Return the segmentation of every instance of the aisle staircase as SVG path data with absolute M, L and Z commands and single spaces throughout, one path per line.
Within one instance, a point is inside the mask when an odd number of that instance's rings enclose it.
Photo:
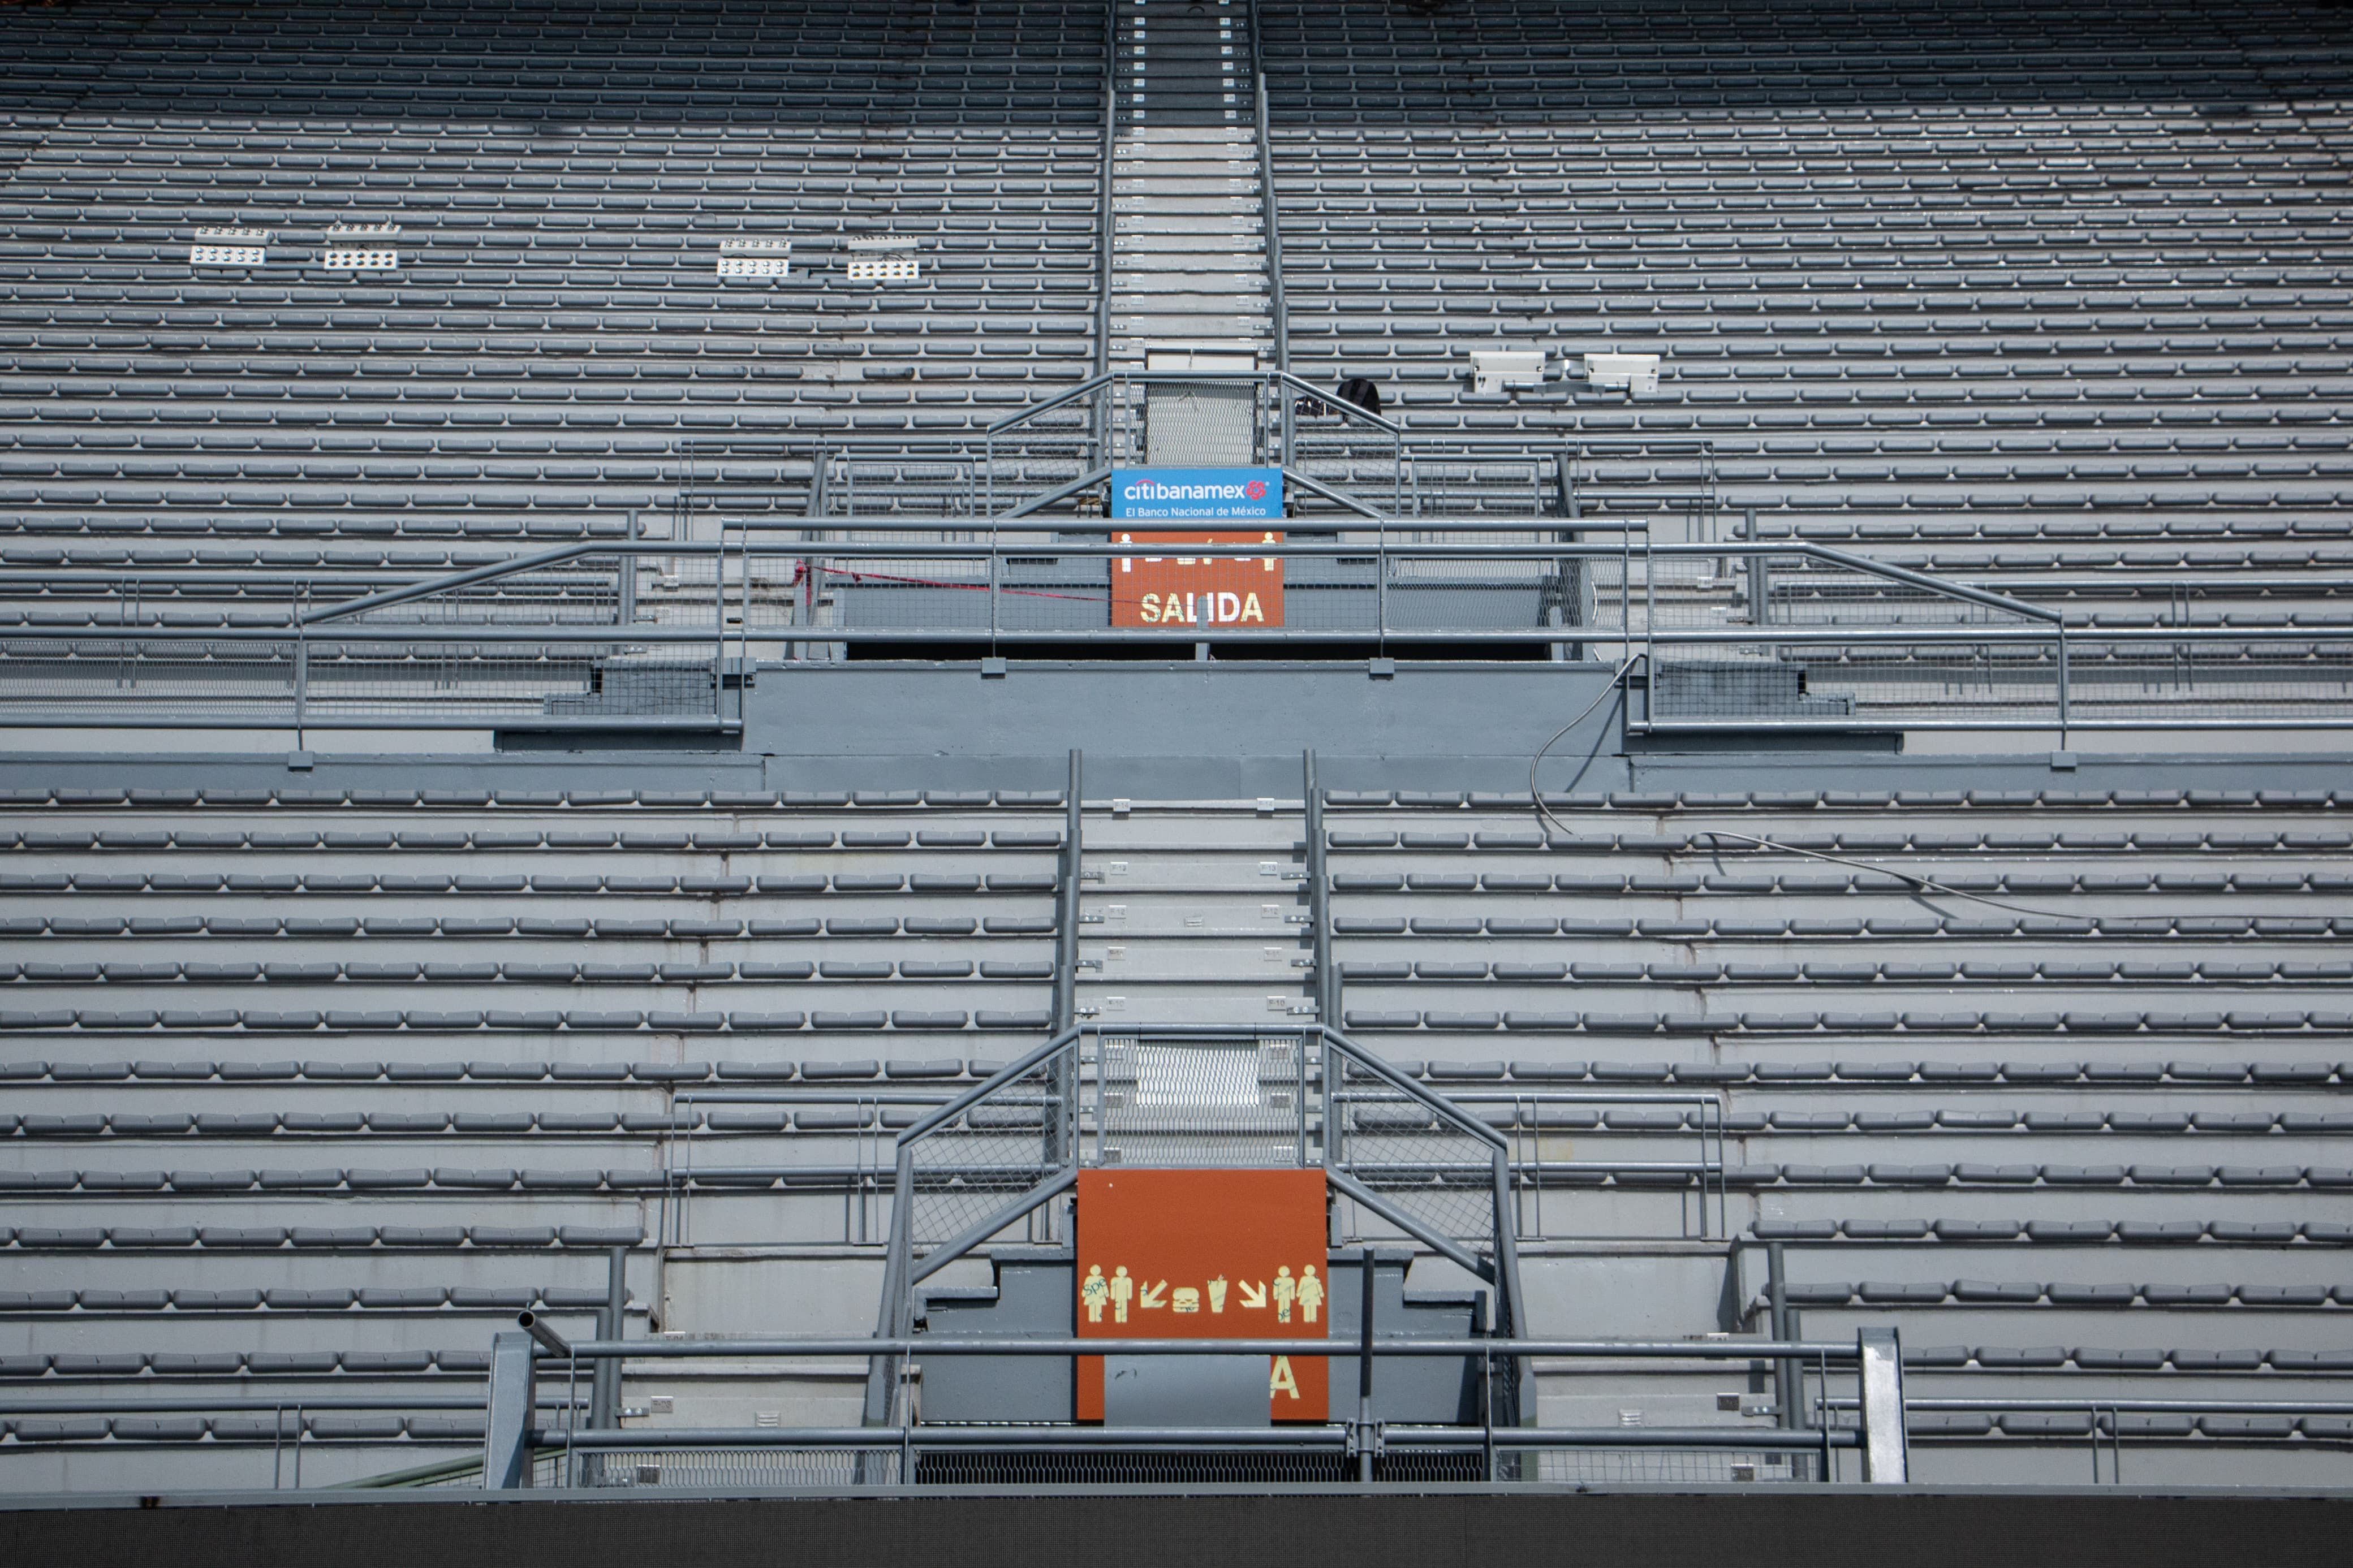
M 1246 345 L 1265 356 L 1272 336 L 1264 234 L 1265 203 L 1255 132 L 1255 92 L 1246 6 L 1229 0 L 1142 0 L 1123 7 L 1114 45 L 1117 90 L 1113 179 L 1114 235 L 1111 348 L 1113 368 L 1141 368 L 1150 344 Z
M 1126 1022 L 1259 1026 L 1313 1018 L 1312 948 L 1299 804 L 1266 800 L 1250 807 L 1188 805 L 1132 808 L 1115 802 L 1108 817 L 1091 817 L 1083 839 L 1078 1014 L 1113 1027 Z

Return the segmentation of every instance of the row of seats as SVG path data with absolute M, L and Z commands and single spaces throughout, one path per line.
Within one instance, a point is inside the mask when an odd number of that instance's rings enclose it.
M 1438 1060 L 1384 1057 L 1393 1070 L 1441 1086 L 1510 1082 L 1537 1088 L 1589 1083 L 1791 1086 L 1833 1083 L 1870 1089 L 1905 1085 L 2142 1088 L 2353 1084 L 2353 1062 L 2186 1060 L 1949 1061 L 1946 1060 L 1588 1061 L 1577 1059 Z M 16 1084 L 331 1082 L 456 1083 L 627 1083 L 666 1086 L 711 1080 L 824 1085 L 880 1079 L 888 1082 L 987 1078 L 1003 1067 L 1001 1058 L 934 1058 L 678 1061 L 482 1060 L 423 1062 L 365 1060 L 17 1060 L 0 1062 L 0 1081 Z
M 1582 814 L 1626 812 L 1657 815 L 1683 811 L 1842 812 L 1873 814 L 1854 830 L 1881 833 L 1897 830 L 1885 813 L 1920 807 L 1946 819 L 1923 825 L 1947 833 L 1966 828 L 1948 820 L 1954 812 L 2063 810 L 2187 811 L 2235 814 L 2251 811 L 2320 812 L 2353 805 L 2353 789 L 2341 793 L 2330 788 L 2162 788 L 2094 789 L 2055 785 L 2048 788 L 1729 790 L 1725 791 L 1614 791 L 1543 795 L 1546 807 Z M 1373 790 L 1326 791 L 1326 805 L 1339 808 L 1433 810 L 1532 810 L 1532 802 L 1525 793 Z M 60 805 L 126 804 L 124 796 L 94 798 L 50 797 Z M 2210 826 L 2202 818 L 2179 824 L 2183 829 Z M 1366 822 L 1363 830 L 1378 831 L 1375 824 Z
M 930 1033 L 972 1028 L 990 1032 L 1029 1032 L 1050 1026 L 1046 1009 L 945 1010 L 886 1009 L 734 1012 L 706 1010 L 401 1010 L 255 1011 L 216 1009 L 0 1013 L 0 1028 L 53 1035 L 78 1027 L 80 1033 L 113 1035 L 179 1032 L 284 1034 L 410 1032 L 439 1035 L 490 1032 L 596 1034 L 728 1032 L 764 1036 L 808 1028 L 817 1032 L 894 1030 Z M 891 979 L 888 964 L 875 963 L 854 978 L 874 984 Z
M 355 1289 L 288 1289 L 208 1290 L 175 1289 L 0 1291 L 0 1314 L 118 1313 L 155 1312 L 174 1310 L 185 1312 L 282 1312 L 309 1314 L 369 1310 L 436 1311 L 492 1314 L 533 1308 L 582 1310 L 605 1306 L 607 1298 L 603 1289 L 548 1286 L 462 1287 L 363 1287 Z
M 2336 1447 L 2353 1440 L 2353 1416 L 2257 1415 L 2206 1415 L 2108 1412 L 2094 1399 L 2081 1412 L 2009 1412 L 2005 1413 L 1906 1412 L 1907 1438 L 1926 1442 L 1981 1441 L 1999 1433 L 2000 1440 L 2036 1443 L 2090 1438 L 2096 1428 L 2103 1439 L 2132 1439 L 2137 1448 L 2154 1442 L 2183 1442 L 2194 1437 L 2211 1441 L 2284 1445 L 2295 1439 Z
M 256 1378 L 330 1377 L 339 1373 L 373 1380 L 404 1374 L 445 1374 L 475 1379 L 488 1373 L 490 1357 L 487 1350 L 394 1350 L 390 1351 L 182 1352 L 122 1352 L 12 1354 L 0 1357 L 0 1379 L 121 1379 L 150 1375 L 156 1379 L 240 1376 Z
M 1749 1230 L 1760 1241 L 1818 1244 L 1835 1242 L 1871 1243 L 1934 1241 L 1967 1244 L 2013 1244 L 2021 1242 L 2070 1246 L 2103 1246 L 2112 1241 L 2127 1245 L 2282 1247 L 2302 1240 L 2312 1245 L 2353 1246 L 2353 1225 L 2331 1222 L 2041 1220 L 2026 1221 L 1974 1219 L 1861 1220 L 1759 1218 Z
M 668 1087 L 713 1080 L 765 1084 L 930 1081 L 968 1076 L 982 1079 L 1000 1069 L 1004 1062 L 989 1058 L 786 1059 L 651 1062 L 474 1060 L 444 1062 L 362 1061 L 14 1061 L 0 1064 L 0 1083 L 166 1082 L 177 1084 L 311 1081 L 344 1084 L 382 1079 L 395 1083 L 630 1083 Z
M 177 894 L 223 891 L 274 894 L 501 894 L 643 896 L 678 895 L 704 899 L 884 893 L 953 894 L 1052 892 L 1058 884 L 1053 872 L 928 873 L 864 872 L 763 874 L 557 874 L 336 871 L 223 872 L 154 870 L 90 870 L 0 873 L 0 893 Z M 387 834 L 326 834 L 343 839 L 393 838 Z M 280 842 L 265 846 L 272 853 L 304 847 Z M 2302 891 L 2303 882 L 2295 887 L 2265 887 L 2263 891 Z M 266 847 L 248 841 L 227 846 L 237 849 Z M 506 846 L 476 842 L 474 849 L 503 849 Z M 976 921 L 964 916 L 958 929 L 971 931 Z M 694 849 L 706 854 L 712 851 L 706 837 Z M 627 847 L 645 851 L 653 847 L 641 842 Z M 330 848 L 357 848 L 349 842 Z M 567 850 L 590 847 L 565 844 Z
M 2123 1283 L 2103 1284 L 2045 1283 L 2028 1281 L 1932 1281 L 1789 1282 L 1785 1289 L 1789 1304 L 1801 1307 L 1842 1307 L 1853 1302 L 1917 1307 L 1956 1302 L 1979 1306 L 2126 1309 L 2132 1308 L 2273 1308 L 2324 1310 L 2353 1305 L 2353 1287 L 2332 1288 L 2317 1284 L 2265 1285 Z
M 2046 894 L 2167 892 L 2179 894 L 2340 892 L 2353 890 L 2353 867 L 2339 871 L 2324 864 L 2295 869 L 2120 871 L 2106 868 L 2024 868 L 1986 872 L 1938 860 L 1915 872 L 1831 870 L 1799 868 L 1715 874 L 1582 871 L 1567 873 L 1340 871 L 1331 879 L 1334 892 L 1554 892 L 1574 896 L 1616 898 L 1625 894 L 1786 896 L 1899 890 L 1925 876 L 1946 887 L 1971 891 Z M 2148 833 L 2114 850 L 2172 854 L 2176 847 L 2145 840 L 2181 837 Z M 2301 835 L 2314 850 L 2343 852 L 2348 847 L 2346 834 Z M 1908 851 L 1915 854 L 1973 853 L 1972 848 L 1941 851 L 1915 845 Z M 57 883 L 81 883 L 80 874 L 52 873 Z M 1703 837 L 1689 853 L 1707 854 L 1715 846 Z M 2193 840 L 2193 852 L 2209 847 Z
M 275 823 L 239 829 L 192 825 L 120 828 L 26 826 L 0 829 L 0 850 L 18 848 L 40 852 L 119 849 L 151 853 L 172 849 L 358 850 L 575 850 L 731 853 L 769 851 L 922 849 L 1053 849 L 1062 843 L 1059 830 L 1035 827 L 839 828 L 826 827 L 695 829 L 685 824 L 665 829 L 489 823 L 450 827 L 337 826 L 331 820 L 303 830 Z M 760 797 L 758 805 L 728 807 L 733 812 L 775 808 L 776 801 Z M 297 804 L 280 795 L 279 805 Z
M 660 1137 L 671 1134 L 853 1131 L 879 1126 L 894 1129 L 913 1124 L 937 1098 L 907 1105 L 904 1092 L 887 1095 L 894 1103 L 877 1109 L 887 1091 L 862 1104 L 826 1103 L 793 1110 L 783 1106 L 700 1109 L 685 1107 L 661 1111 L 466 1111 L 426 1110 L 209 1111 L 154 1114 L 124 1112 L 0 1113 L 0 1140 L 15 1137 L 41 1140 L 186 1140 L 189 1136 L 262 1142 L 369 1136 L 491 1138 L 575 1137 L 616 1134 Z
M 180 1171 L 0 1171 L 0 1189 L 26 1199 L 74 1194 L 171 1194 L 194 1198 L 273 1194 L 301 1196 L 339 1193 L 364 1194 L 441 1192 L 479 1195 L 508 1192 L 633 1194 L 659 1194 L 685 1187 L 764 1190 L 790 1184 L 782 1173 L 617 1168 L 528 1169 L 452 1167 L 342 1168 L 322 1167 Z M 843 1180 L 830 1172 L 810 1171 L 805 1181 L 831 1191 Z
M 0 1420 L 9 1446 L 133 1447 L 200 1443 L 205 1447 L 275 1447 L 280 1444 L 457 1447 L 480 1444 L 485 1431 L 484 1416 L 462 1415 L 403 1415 L 396 1413 L 305 1414 L 298 1407 L 274 1415 L 108 1416 L 97 1415 L 20 1416 Z
M 13 812 L 37 808 L 164 810 L 192 808 L 251 811 L 274 807 L 290 811 L 512 808 L 533 814 L 575 811 L 723 812 L 733 814 L 855 809 L 891 810 L 1061 807 L 1066 798 L 1060 791 L 971 790 L 706 791 L 577 787 L 566 790 L 444 787 L 404 788 L 207 784 L 200 787 L 111 787 L 100 785 L 37 785 L 20 783 L 0 791 L 0 808 Z M 2335 797 L 2324 795 L 2309 799 L 2268 801 L 2271 805 L 2329 805 Z M 826 841 L 797 837 L 780 847 L 826 847 Z M 1017 842 L 1015 847 L 1058 847 L 1057 839 Z M 529 830 L 535 823 L 528 817 L 500 827 Z M 571 826 L 537 822 L 542 836 Z M 356 847 L 395 847 L 401 842 L 396 830 L 391 843 Z M 862 840 L 851 847 L 893 847 Z M 2182 804 L 2176 796 L 2146 804 Z M 176 822 L 161 825 L 166 833 L 179 831 Z M 795 829 L 797 834 L 816 831 L 812 825 Z M 159 847 L 151 840 L 135 847 Z
M 892 970 L 881 961 L 723 960 L 627 964 L 567 962 L 360 963 L 313 961 L 270 964 L 193 963 L 146 964 L 106 963 L 0 964 L 0 979 L 38 984 L 85 984 L 103 979 L 111 984 L 319 984 L 341 981 L 356 984 L 404 984 L 411 982 L 480 985 L 502 980 L 512 984 L 686 984 L 765 983 L 797 980 L 889 978 Z M 1050 965 L 1029 960 L 905 960 L 897 966 L 900 979 L 1037 980 L 1050 977 Z M 912 935 L 971 934 L 976 923 L 968 919 L 929 921 L 915 917 L 907 922 Z M 892 934 L 875 922 L 835 921 L 832 935 Z
M 70 1194 L 171 1194 L 203 1198 L 227 1194 L 541 1192 L 656 1194 L 685 1188 L 763 1191 L 803 1186 L 836 1191 L 846 1178 L 825 1168 L 531 1169 L 408 1166 L 177 1170 L 0 1170 L 0 1192 L 53 1199 Z M 1862 1188 L 1914 1190 L 1955 1187 L 2017 1191 L 2033 1188 L 2353 1192 L 2353 1169 L 2339 1166 L 2266 1165 L 2072 1165 L 1982 1162 L 1829 1164 L 1744 1163 L 1715 1170 L 1607 1160 L 1523 1170 L 1522 1180 L 1550 1187 L 1602 1186 L 1685 1189 L 1721 1184 L 1747 1191 L 1773 1188 Z M 914 1109 L 879 1118 L 869 1109 L 847 1106 L 792 1113 L 801 1131 L 830 1134 L 917 1120 Z M 1386 1136 L 1427 1131 L 1434 1124 L 1410 1114 L 1366 1113 L 1365 1128 Z M 747 1131 L 780 1131 L 785 1111 L 732 1112 Z
M 2276 1373 L 2296 1376 L 2317 1372 L 2353 1371 L 2353 1351 L 2312 1351 L 2265 1349 L 2116 1349 L 2059 1346 L 2019 1347 L 1956 1345 L 1904 1349 L 1905 1367 L 1949 1371 L 1968 1367 L 1986 1371 L 2073 1370 L 2099 1373 L 2169 1371 L 2178 1373 Z
M 566 1225 L 533 1226 L 324 1226 L 262 1227 L 186 1226 L 170 1227 L 91 1226 L 0 1227 L 0 1246 L 13 1245 L 19 1249 L 90 1251 L 105 1247 L 122 1251 L 199 1248 L 245 1252 L 285 1247 L 344 1252 L 382 1248 L 400 1250 L 535 1250 L 554 1247 L 605 1249 L 642 1245 L 645 1233 L 638 1226 Z
M 1494 963 L 1470 961 L 1349 961 L 1339 969 L 1343 980 L 1384 981 L 1544 981 L 1585 985 L 1791 984 L 1978 984 L 2032 990 L 2036 985 L 2122 984 L 2142 988 L 2153 984 L 2262 985 L 2274 983 L 2301 985 L 2353 979 L 2353 960 L 2255 957 L 2223 960 L 2140 961 L 2094 956 L 2090 958 L 2010 958 L 1952 961 L 1858 959 L 1786 961 Z M 23 980 L 95 978 L 99 968 L 116 979 L 115 965 L 25 965 L 17 972 Z M 167 978 L 146 966 L 122 966 L 123 980 Z M 209 977 L 183 966 L 185 979 Z M 0 979 L 8 978 L 7 966 L 0 963 Z
M 2353 1028 L 2353 1014 L 2335 1009 L 2313 1013 L 2259 1012 L 2224 1013 L 2031 1013 L 1933 1011 L 1831 1012 L 1803 1009 L 1754 1009 L 1710 1013 L 1677 1011 L 1472 1011 L 1351 1006 L 1343 1016 L 1350 1031 L 1393 1033 L 1424 1029 L 1447 1033 L 1509 1031 L 1555 1035 L 1682 1036 L 1699 1037 L 1733 1035 L 1883 1037 L 1897 1031 L 1936 1036 L 1979 1034 L 2099 1036 L 2156 1034 L 2284 1033 L 2306 1029 L 2334 1038 Z M 2089 1075 L 2102 1069 L 2157 1075 L 2160 1063 L 2027 1063 L 2026 1068 Z M 2275 1075 L 2317 1080 L 2330 1064 L 2308 1060 L 2256 1064 Z M 1993 1064 L 1920 1063 L 1923 1075 L 1991 1076 Z M 1912 1063 L 1884 1063 L 1887 1071 L 1908 1077 Z M 2186 1065 L 2168 1062 L 2161 1070 L 2174 1072 Z M 1762 1081 L 1767 1068 L 1761 1063 L 1755 1068 Z M 2019 1064 L 2001 1064 L 2005 1075 Z M 1573 1063 L 1571 1077 L 1586 1064 Z M 0 1027 L 11 1016 L 0 1012 Z M 1831 1064 L 1818 1068 L 1827 1078 Z
M 909 1105 L 803 1108 L 680 1109 L 664 1112 L 376 1110 L 0 1113 L 0 1139 L 186 1141 L 190 1136 L 259 1140 L 375 1135 L 502 1138 L 628 1133 L 804 1131 L 907 1126 L 919 1118 L 926 1100 Z M 2200 1140 L 2353 1135 L 2353 1113 L 2283 1111 L 2186 1112 L 1960 1110 L 1715 1111 L 1599 1109 L 1546 1103 L 1532 1089 L 1524 1097 L 1483 1100 L 1475 1112 L 1493 1126 L 1547 1131 L 1720 1132 L 1754 1141 L 1773 1134 L 1810 1137 L 1851 1133 L 1873 1136 L 2030 1132 L 2075 1140 L 2105 1133 L 2137 1138 L 2193 1133 Z M 1366 1112 L 1385 1130 L 1419 1130 L 1430 1124 L 1416 1115 Z M 904 1093 L 877 1092 L 876 1100 L 908 1101 Z

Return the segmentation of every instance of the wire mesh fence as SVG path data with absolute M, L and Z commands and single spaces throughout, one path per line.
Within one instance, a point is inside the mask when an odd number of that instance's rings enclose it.
M 2071 633 L 2068 652 L 2071 720 L 2082 728 L 2196 721 L 2221 724 L 2241 722 L 2342 723 L 2353 713 L 2353 637 L 2331 642 L 2232 638 L 2227 632 L 2197 637 L 2105 639 L 2094 634 Z
M 1044 1428 L 1032 1445 L 1015 1436 L 986 1445 L 928 1442 L 920 1431 L 867 1447 L 661 1447 L 541 1451 L 532 1462 L 533 1487 L 641 1489 L 801 1489 L 837 1492 L 873 1487 L 1263 1487 L 1295 1489 L 1359 1486 L 1367 1479 L 1360 1458 L 1328 1436 L 1293 1447 L 1139 1444 L 1061 1445 Z M 1493 1451 L 1476 1445 L 1431 1447 L 1384 1443 L 1371 1456 L 1369 1480 L 1375 1485 L 1430 1484 L 1555 1485 L 1681 1482 L 1715 1484 L 1808 1482 L 1820 1478 L 1821 1456 L 1805 1451 L 1653 1447 L 1514 1447 L 1505 1432 Z M 480 1486 L 479 1473 L 434 1484 Z
M 1082 1039 L 1091 1095 L 1093 1163 L 1155 1168 L 1295 1166 L 1308 1163 L 1308 1076 L 1317 1047 L 1297 1035 L 1243 1036 L 1229 1039 L 1171 1039 L 1108 1033 Z
M 1518 1459 L 1516 1479 L 1544 1484 L 1805 1482 L 1817 1479 L 1821 1460 L 1812 1454 L 1713 1448 L 1581 1447 L 1526 1450 Z
M 1466 1123 L 1461 1112 L 1449 1112 L 1379 1074 L 1364 1059 L 1349 1058 L 1324 1116 L 1332 1166 L 1368 1189 L 1383 1204 L 1475 1254 L 1492 1255 L 1497 1244 L 1496 1144 Z M 1397 1222 L 1360 1202 L 1342 1205 L 1342 1244 L 1398 1238 L 1405 1234 Z
M 0 716 L 17 722 L 234 727 L 435 726 L 712 716 L 718 707 L 720 667 L 712 648 L 628 647 L 606 640 L 547 641 L 311 637 L 284 633 L 267 637 L 177 638 L 143 636 L 0 641 Z
M 903 1224 L 913 1255 L 965 1236 L 1070 1163 L 1075 1134 L 1073 1085 L 1077 1061 L 1076 1042 L 1067 1042 L 1032 1067 L 994 1089 L 942 1122 L 909 1139 L 901 1151 L 910 1176 Z

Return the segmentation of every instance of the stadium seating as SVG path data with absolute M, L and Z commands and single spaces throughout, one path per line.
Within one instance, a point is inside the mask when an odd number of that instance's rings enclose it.
M 1733 529 L 1838 542 L 2033 594 L 2032 573 L 2065 572 L 2101 624 L 2151 624 L 2184 613 L 2164 578 L 2194 581 L 2190 618 L 2259 625 L 2341 617 L 2334 567 L 2348 468 L 2336 427 L 2347 395 L 2346 228 L 2334 150 L 2344 142 L 2348 40 L 2310 7 L 2255 3 L 2212 7 L 1830 7 L 1727 3 L 1411 6 L 1265 3 L 1261 17 L 1293 362 L 1305 374 L 1375 376 L 1418 427 L 1549 437 L 1704 437 Z M 1663 353 L 1667 382 L 1651 399 L 1569 386 L 1540 394 L 1474 393 L 1464 375 L 1472 349 Z M 2220 579 L 2246 563 L 2297 574 L 2268 593 Z
M 1167 742 L 1088 796 L 1077 847 L 1059 792 L 978 786 L 1060 775 L 1060 744 L 997 731 L 848 760 L 807 753 L 774 685 L 744 700 L 744 752 L 472 755 L 412 787 L 405 757 L 184 756 L 192 731 L 60 766 L 47 738 L 0 766 L 0 1489 L 253 1483 L 291 1437 L 336 1479 L 480 1450 L 490 1334 L 526 1309 L 583 1333 L 622 1286 L 629 1335 L 867 1331 L 881 1275 L 895 1135 L 1068 1022 L 1205 1025 L 1264 1034 L 1325 1018 L 1504 1138 L 1539 1331 L 1660 1339 L 1768 1331 L 1778 1298 L 1809 1335 L 1897 1326 L 1915 1396 L 1989 1399 L 1911 1418 L 1932 1479 L 2028 1479 L 2121 1430 L 2154 1474 L 2342 1482 L 2353 1426 L 2328 1409 L 2353 1371 L 2353 786 L 2305 787 L 2319 763 L 2178 787 L 2161 746 L 2080 787 L 2063 748 L 2043 788 L 1954 786 L 1958 763 L 1780 750 L 1767 788 L 1683 788 L 1732 752 L 1646 751 L 1623 788 L 1545 796 L 1429 787 L 1495 761 L 1418 753 L 1388 644 L 1343 648 L 1366 725 L 1311 847 L 1298 794 L 1269 799 L 1261 715 L 1176 716 Z M 2337 11 L 2289 1 L 1788 5 L 1770 0 L 1239 0 L 539 3 L 0 4 L 0 629 L 282 627 L 292 609 L 575 542 L 669 536 L 692 491 L 732 519 L 972 509 L 973 434 L 1168 337 L 1250 343 L 1320 384 L 1366 376 L 1411 434 L 1411 504 L 1427 515 L 1650 512 L 1660 541 L 1813 541 L 2065 610 L 2074 626 L 2340 627 L 2352 622 L 2353 223 L 2346 209 L 2353 35 Z M 1758 1407 L 1769 1370 L 1544 1363 L 1536 1415 L 1556 1427 L 1850 1417 Z M 681 1378 L 728 1421 L 834 1423 L 860 1369 Z M 611 556 L 586 556 L 468 601 L 476 610 L 620 616 Z M 1482 392 L 1470 353 L 1541 348 L 1568 378 Z M 744 693 L 807 646 L 750 641 L 701 695 Z M 1662 354 L 1655 396 L 1577 377 L 1599 352 Z M 1734 578 L 1670 579 L 1673 614 L 1726 616 Z M 1315 471 L 1404 496 L 1392 446 Z M 1777 561 L 1767 611 L 1851 573 Z M 2233 1409 L 2097 1412 L 2186 1389 Z M 1370 1127 L 1409 1145 L 1435 1119 L 1411 1106 Z M 1076 931 L 1059 924 L 1065 858 L 1083 880 Z M 828 490 L 858 445 L 890 454 Z
M 224 540 L 546 539 L 616 532 L 654 502 L 680 439 L 967 428 L 1083 374 L 1092 360 L 1104 16 L 1056 5 L 725 5 L 575 16 L 447 1 L 434 5 L 285 5 L 230 26 L 211 6 L 79 7 L 11 16 L 12 58 L 0 95 L 0 534 Z M 915 281 L 849 282 L 844 241 L 875 234 L 915 241 Z M 392 272 L 331 271 L 333 226 L 395 226 Z M 260 265 L 197 267 L 188 260 L 197 227 L 238 226 L 270 236 Z M 788 275 L 722 277 L 722 242 L 751 237 L 791 242 Z M 796 507 L 807 484 L 805 454 L 783 474 Z

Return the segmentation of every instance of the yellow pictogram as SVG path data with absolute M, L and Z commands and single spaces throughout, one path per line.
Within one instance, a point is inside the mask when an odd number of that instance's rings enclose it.
M 1100 1264 L 1091 1266 L 1087 1277 L 1081 1289 L 1081 1299 L 1085 1307 L 1089 1322 L 1102 1322 L 1104 1308 L 1109 1302 L 1111 1295 L 1110 1286 L 1103 1275 Z
M 1113 1307 L 1114 1322 L 1125 1322 L 1128 1319 L 1128 1305 L 1134 1290 L 1134 1283 L 1124 1266 L 1117 1266 L 1109 1285 L 1109 1292 Z
M 1303 1321 L 1311 1324 L 1318 1321 L 1319 1310 L 1324 1300 L 1324 1289 L 1322 1282 L 1317 1277 L 1315 1268 L 1311 1264 L 1303 1267 L 1297 1289 L 1297 1299 Z

